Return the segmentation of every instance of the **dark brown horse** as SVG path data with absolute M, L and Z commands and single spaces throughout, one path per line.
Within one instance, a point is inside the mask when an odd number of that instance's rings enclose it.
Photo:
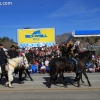
M 50 89 L 53 80 L 56 79 L 58 74 L 60 74 L 60 76 L 64 86 L 66 87 L 67 85 L 63 74 L 64 70 L 69 71 L 74 71 L 75 72 L 77 77 L 77 81 L 78 87 L 80 86 L 79 82 L 80 83 L 81 76 L 82 78 L 82 72 L 84 74 L 85 78 L 86 78 L 89 85 L 90 87 L 91 85 L 91 84 L 86 73 L 86 63 L 87 61 L 91 61 L 92 55 L 94 52 L 92 51 L 85 51 L 81 53 L 81 51 L 78 56 L 79 60 L 77 60 L 77 68 L 76 67 L 75 61 L 72 59 L 66 60 L 66 58 L 55 58 L 51 59 L 50 64 L 49 62 L 50 70 L 50 78 L 48 82 L 48 86 Z M 79 69 L 80 71 L 81 72 L 76 71 L 76 69 Z

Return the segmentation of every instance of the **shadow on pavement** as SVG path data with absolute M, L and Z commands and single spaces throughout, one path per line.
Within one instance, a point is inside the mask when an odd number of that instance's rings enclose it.
M 75 87 L 74 83 L 75 84 L 74 80 L 76 78 L 72 76 L 67 76 L 69 77 L 65 77 L 65 82 L 66 80 L 67 85 L 74 85 Z M 52 82 L 53 85 L 61 87 L 65 87 L 58 84 L 62 84 L 62 82 L 60 78 L 58 77 L 57 76 L 57 80 Z M 46 82 L 44 82 L 42 83 L 46 85 L 47 88 L 48 86 L 48 81 L 50 77 L 43 77 L 43 80 L 44 78 Z

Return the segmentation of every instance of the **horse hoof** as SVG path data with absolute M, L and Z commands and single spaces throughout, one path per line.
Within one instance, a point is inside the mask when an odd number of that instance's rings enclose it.
M 7 85 L 5 85 L 5 87 L 10 87 Z
M 56 85 L 56 83 L 53 84 Z
M 89 87 L 93 86 L 91 85 L 90 83 Z
M 77 86 L 80 87 L 82 86 Z
M 48 88 L 51 88 L 51 86 L 48 86 Z
M 31 81 L 34 81 L 32 78 Z
M 83 80 L 82 83 L 85 83 Z
M 67 88 L 67 85 L 66 85 L 63 87 Z
M 75 82 L 77 82 L 77 79 L 72 80 Z
M 24 84 L 24 82 L 23 81 L 19 81 L 19 84 Z
M 8 88 L 14 88 L 12 87 L 8 86 L 10 87 Z
M 23 79 L 26 81 L 27 81 L 27 79 Z
M 9 84 L 6 84 L 5 87 L 9 87 Z

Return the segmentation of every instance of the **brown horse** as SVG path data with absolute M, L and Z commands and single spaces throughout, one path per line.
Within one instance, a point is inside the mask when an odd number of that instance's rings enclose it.
M 86 73 L 86 63 L 87 61 L 91 61 L 92 55 L 94 52 L 95 51 L 85 51 L 81 53 L 81 51 L 78 56 L 79 60 L 77 60 L 77 69 L 76 66 L 75 61 L 72 59 L 66 61 L 66 59 L 64 58 L 55 58 L 51 59 L 50 63 L 49 61 L 50 71 L 50 78 L 48 82 L 48 86 L 50 89 L 52 81 L 57 78 L 57 76 L 59 73 L 64 86 L 66 87 L 67 85 L 63 74 L 64 70 L 69 71 L 74 71 L 75 72 L 77 77 L 77 83 L 79 88 L 80 86 L 79 82 L 80 83 L 81 76 L 82 78 L 82 72 L 84 74 L 85 78 L 86 78 L 89 85 L 90 87 L 91 85 L 91 84 Z M 80 70 L 80 72 L 76 71 L 76 69 Z

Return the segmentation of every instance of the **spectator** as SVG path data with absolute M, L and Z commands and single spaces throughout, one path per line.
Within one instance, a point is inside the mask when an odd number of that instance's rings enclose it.
M 34 64 L 37 68 L 38 71 L 38 59 L 37 59 L 33 62 L 33 66 Z
M 40 69 L 40 74 L 43 73 L 45 74 L 46 72 L 46 68 L 45 64 L 43 64 Z
M 45 61 L 45 66 L 49 66 L 49 59 L 47 57 Z

